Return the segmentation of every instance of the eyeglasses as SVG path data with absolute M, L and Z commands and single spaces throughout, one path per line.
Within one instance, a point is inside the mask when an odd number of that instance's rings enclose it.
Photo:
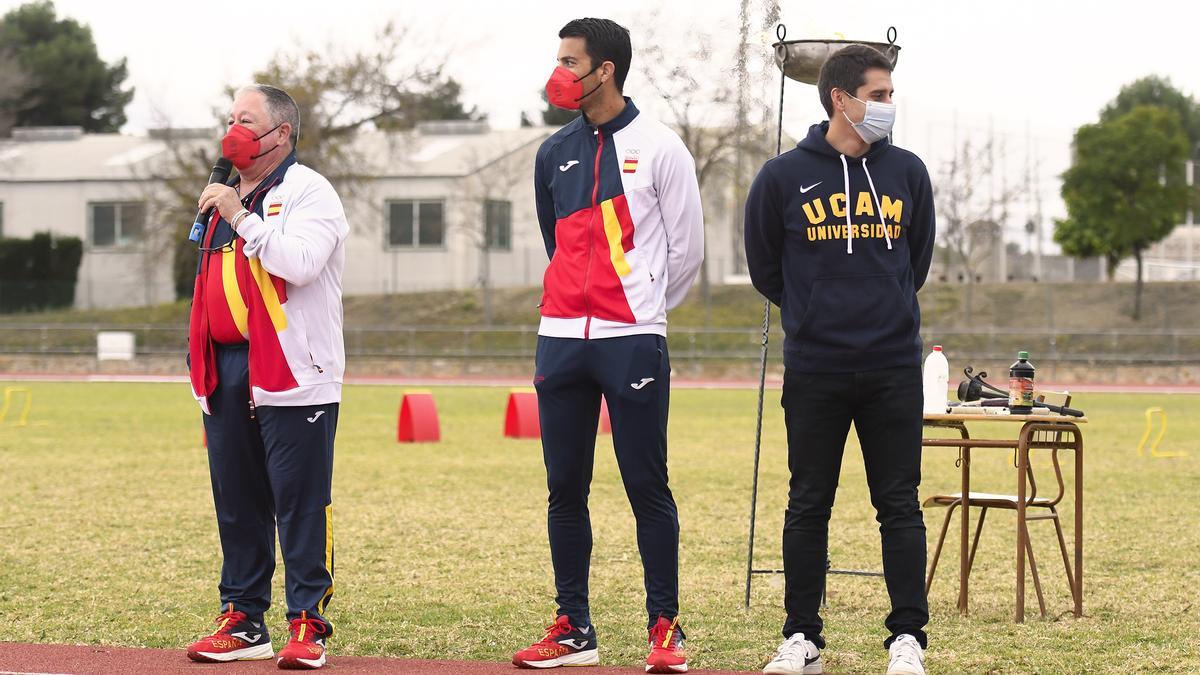
M 232 253 L 236 251 L 235 246 L 236 236 L 229 241 L 219 246 L 211 247 L 198 246 L 198 250 L 204 253 L 225 252 Z

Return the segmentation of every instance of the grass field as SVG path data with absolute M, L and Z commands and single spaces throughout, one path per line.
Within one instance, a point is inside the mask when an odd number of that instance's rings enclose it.
M 29 427 L 0 426 L 0 612 L 5 640 L 179 648 L 206 631 L 217 608 L 219 549 L 197 410 L 184 384 L 30 384 L 36 402 Z M 445 439 L 439 444 L 404 446 L 394 443 L 399 388 L 348 386 L 340 420 L 334 489 L 338 590 L 330 613 L 338 628 L 333 654 L 501 660 L 539 636 L 555 609 L 544 524 L 545 484 L 539 443 L 501 438 L 505 389 L 435 388 Z M 957 540 L 952 532 L 931 597 L 931 673 L 1198 672 L 1200 519 L 1194 500 L 1200 477 L 1200 396 L 1083 395 L 1075 400 L 1088 413 L 1086 475 L 1085 618 L 1073 619 L 1049 524 L 1031 524 L 1050 610 L 1050 619 L 1013 625 L 1013 514 L 989 516 L 972 581 L 972 615 L 964 620 L 955 612 Z M 674 393 L 671 428 L 671 476 L 682 522 L 681 601 L 693 666 L 759 669 L 780 639 L 782 579 L 756 580 L 751 611 L 741 609 L 755 414 L 753 391 L 678 391 Z M 607 665 L 637 665 L 645 654 L 643 595 L 632 520 L 611 452 L 600 451 L 591 499 L 595 540 L 592 577 L 593 614 Z M 880 645 L 888 600 L 881 579 L 831 577 L 826 668 L 838 672 L 883 672 L 886 656 Z M 831 556 L 836 567 L 879 568 L 879 542 L 865 487 L 861 458 L 852 440 L 831 527 Z M 776 391 L 768 395 L 759 517 L 759 564 L 777 565 L 787 475 L 781 414 Z M 1164 405 L 1171 425 L 1162 447 L 1191 453 L 1177 460 L 1136 457 L 1145 406 Z M 1011 491 L 1008 453 L 980 451 L 975 463 L 974 488 Z M 957 489 L 953 450 L 927 450 L 923 493 Z M 283 634 L 281 582 L 269 619 L 278 644 Z M 925 514 L 931 542 L 945 513 L 935 508 Z

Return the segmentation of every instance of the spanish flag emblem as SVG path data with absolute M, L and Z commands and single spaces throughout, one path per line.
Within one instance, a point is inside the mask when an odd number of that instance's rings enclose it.
M 281 212 L 283 204 L 282 202 L 276 202 L 269 205 L 267 209 L 266 214 L 268 217 L 273 216 L 278 216 Z
M 623 173 L 627 173 L 631 174 L 636 172 L 638 164 L 638 156 L 634 154 L 627 154 L 623 160 L 622 169 Z

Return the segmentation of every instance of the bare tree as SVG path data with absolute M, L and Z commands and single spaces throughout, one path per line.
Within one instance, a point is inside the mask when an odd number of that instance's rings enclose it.
M 768 138 L 777 123 L 772 118 L 772 112 L 778 112 L 775 101 L 767 101 L 764 96 L 755 97 L 751 93 L 753 87 L 765 92 L 761 85 L 776 75 L 772 56 L 764 55 L 760 46 L 751 42 L 751 22 L 757 18 L 757 26 L 764 33 L 774 29 L 780 19 L 780 7 L 775 0 L 758 1 L 753 9 L 749 0 L 739 0 L 739 34 L 735 65 L 737 74 L 737 102 L 736 123 L 738 130 L 735 163 L 732 179 L 734 208 L 731 245 L 735 273 L 746 273 L 744 242 L 744 212 L 741 206 L 745 201 L 750 179 L 746 172 L 757 173 L 750 165 L 766 159 L 770 150 Z M 761 112 L 760 122 L 753 126 L 749 122 L 751 105 Z
M 159 264 L 169 255 L 172 262 L 172 278 L 176 298 L 191 298 L 194 283 L 197 245 L 186 238 L 196 213 L 196 199 L 220 153 L 214 140 L 219 134 L 216 124 L 211 130 L 161 127 L 152 132 L 152 136 L 164 145 L 164 151 L 150 163 L 133 167 L 141 189 L 139 198 L 147 204 L 147 213 L 155 214 L 155 218 L 145 224 L 143 256 L 146 265 Z
M 485 325 L 492 325 L 494 318 L 493 286 L 491 276 L 491 255 L 500 243 L 501 233 L 489 230 L 489 208 L 494 210 L 492 216 L 502 220 L 506 209 L 509 223 L 508 237 L 510 246 L 512 241 L 512 205 L 514 193 L 518 185 L 532 182 L 533 152 L 546 136 L 538 136 L 515 146 L 484 148 L 477 146 L 468 151 L 469 175 L 464 179 L 462 197 L 459 203 L 459 216 L 452 228 L 465 235 L 475 249 L 478 261 L 476 282 L 481 290 Z
M 364 205 L 373 216 L 363 220 L 363 227 L 381 227 L 383 204 L 374 198 L 373 177 L 396 156 L 404 156 L 408 133 L 419 121 L 429 119 L 481 119 L 480 112 L 464 109 L 458 99 L 460 88 L 443 70 L 445 59 L 412 34 L 387 23 L 373 40 L 350 52 L 331 45 L 319 49 L 305 48 L 277 54 L 268 65 L 253 75 L 252 81 L 280 86 L 294 98 L 300 110 L 301 128 L 296 150 L 299 160 L 328 177 L 344 200 Z M 168 194 L 176 201 L 170 211 L 176 262 L 175 277 L 177 296 L 190 296 L 196 248 L 186 237 L 197 194 L 219 152 L 216 141 L 226 120 L 226 108 L 213 109 L 214 129 L 207 144 L 166 127 L 162 132 L 169 160 L 155 166 L 151 178 L 164 185 Z M 363 131 L 398 132 L 373 135 L 369 144 L 362 141 Z M 226 90 L 231 97 L 237 87 L 231 84 Z
M 480 117 L 475 111 L 446 110 L 445 88 L 452 88 L 456 100 L 460 90 L 456 82 L 443 75 L 445 58 L 429 51 L 418 38 L 405 29 L 397 29 L 390 21 L 361 49 L 347 53 L 335 46 L 280 53 L 264 68 L 253 75 L 254 81 L 273 84 L 289 92 L 300 108 L 301 132 L 297 152 L 305 157 L 305 163 L 327 176 L 350 181 L 362 178 L 361 150 L 353 142 L 359 131 L 372 128 L 393 131 L 409 130 L 424 119 L 458 119 L 461 113 L 472 120 Z M 424 57 L 415 63 L 409 55 L 420 52 Z
M 668 50 L 651 27 L 644 32 L 645 45 L 639 53 L 640 70 L 653 91 L 665 102 L 668 115 L 664 121 L 676 130 L 695 161 L 697 180 L 702 195 L 732 189 L 736 195 L 744 192 L 745 186 L 734 185 L 739 179 L 738 162 L 744 158 L 764 159 L 768 156 L 760 141 L 762 133 L 747 133 L 748 123 L 739 112 L 765 104 L 754 99 L 748 87 L 739 87 L 742 77 L 735 57 L 730 60 L 723 50 L 713 49 L 713 35 L 702 32 L 689 32 L 688 47 L 680 50 Z M 711 305 L 711 276 L 708 249 L 712 238 L 705 234 L 705 257 L 700 272 L 701 294 L 708 324 Z M 736 232 L 740 223 L 740 200 L 730 208 L 731 228 Z M 661 23 L 653 18 L 639 23 L 653 27 Z M 738 256 L 740 249 L 736 245 L 733 252 Z
M 971 312 L 972 287 L 976 283 L 981 265 L 990 256 L 994 254 L 996 246 L 1003 246 L 1003 225 L 1007 218 L 1007 204 L 1020 194 L 1020 190 L 1005 185 L 998 193 L 994 188 L 997 149 L 992 139 L 981 145 L 976 145 L 967 140 L 957 147 L 952 158 L 943 163 L 935 188 L 935 200 L 938 222 L 938 236 L 942 243 L 944 254 L 942 264 L 948 275 L 952 268 L 960 269 L 968 285 L 966 307 L 968 318 Z M 1002 146 L 999 150 L 1002 158 L 1005 152 Z

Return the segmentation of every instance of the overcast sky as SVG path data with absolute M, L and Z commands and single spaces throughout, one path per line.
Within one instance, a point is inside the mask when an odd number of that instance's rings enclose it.
M 832 37 L 883 41 L 888 26 L 897 26 L 901 51 L 894 78 L 899 108 L 895 140 L 923 156 L 934 178 L 957 140 L 994 136 L 1008 148 L 1007 180 L 1015 185 L 1025 180 L 1026 152 L 1037 169 L 1046 223 L 1062 213 L 1057 177 L 1069 164 L 1069 145 L 1074 128 L 1095 120 L 1099 109 L 1116 95 L 1121 85 L 1148 74 L 1166 75 L 1187 94 L 1200 95 L 1200 10 L 1195 2 L 1155 0 L 1119 4 L 1111 1 L 906 2 L 788 2 L 781 2 L 789 39 Z M 167 118 L 174 127 L 211 125 L 211 108 L 223 105 L 222 87 L 244 82 L 277 52 L 329 45 L 346 50 L 369 39 L 387 20 L 408 28 L 419 41 L 411 58 L 447 58 L 447 71 L 463 84 L 465 101 L 487 112 L 494 127 L 516 127 L 521 112 L 539 109 L 538 92 L 554 66 L 558 29 L 572 17 L 601 14 L 631 27 L 636 61 L 649 7 L 659 8 L 655 33 L 668 49 L 683 50 L 697 30 L 715 35 L 718 50 L 735 48 L 738 0 L 611 0 L 593 5 L 547 1 L 483 2 L 476 0 L 297 0 L 249 3 L 185 3 L 144 0 L 56 0 L 58 12 L 91 25 L 102 59 L 127 58 L 135 97 L 128 110 L 127 132 L 139 132 Z M 784 130 L 797 137 L 823 115 L 812 86 L 788 82 Z M 1009 224 L 1009 240 L 1025 244 L 1020 228 L 1027 205 L 1018 204 Z M 635 73 L 625 91 L 654 111 L 654 103 Z M 696 63 L 700 77 L 727 77 L 707 63 Z M 0 0 L 0 12 L 22 3 Z M 769 53 L 768 36 L 759 34 L 764 54 Z

